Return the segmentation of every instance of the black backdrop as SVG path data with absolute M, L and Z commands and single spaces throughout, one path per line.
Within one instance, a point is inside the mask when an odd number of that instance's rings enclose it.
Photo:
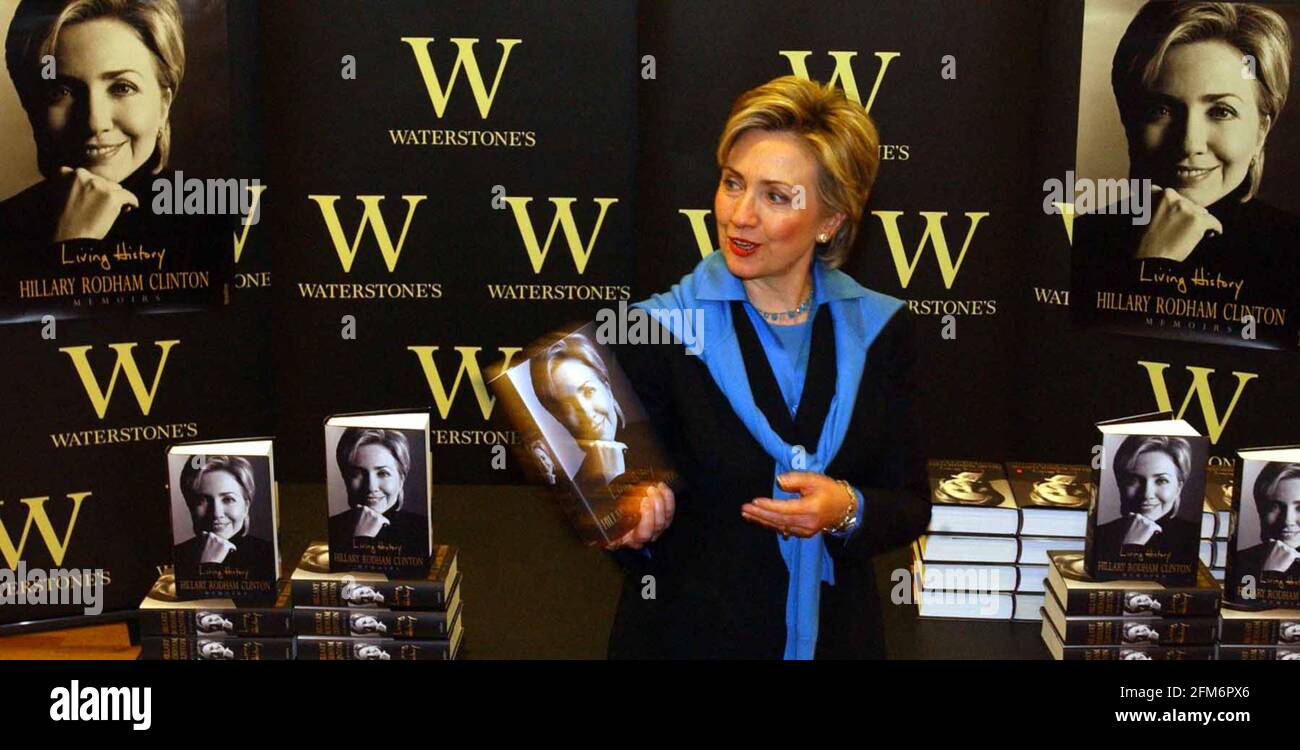
M 335 412 L 410 406 L 433 411 L 435 484 L 513 482 L 520 475 L 493 467 L 493 445 L 513 436 L 487 417 L 493 403 L 481 380 L 489 364 L 548 330 L 664 288 L 701 258 L 693 215 L 713 243 L 711 216 L 716 139 L 734 96 L 803 62 L 814 79 L 850 73 L 890 149 L 848 271 L 868 286 L 913 302 L 920 320 L 922 414 L 930 456 L 1087 462 L 1096 439 L 1094 421 L 1169 406 L 1214 437 L 1211 456 L 1228 458 L 1236 447 L 1296 440 L 1295 355 L 1073 330 L 1065 306 L 1070 248 L 1062 218 L 1041 212 L 1043 179 L 1064 177 L 1073 164 L 1083 2 L 892 0 L 868 3 L 698 2 L 477 4 L 325 1 L 232 6 L 232 110 L 247 113 L 234 127 L 237 164 L 252 170 L 265 152 L 263 216 L 239 265 L 246 281 L 274 279 L 271 288 L 246 289 L 233 308 L 208 315 L 139 317 L 115 323 L 61 322 L 59 346 L 87 343 L 106 358 L 108 343 L 137 341 L 142 373 L 153 373 L 159 340 L 178 339 L 147 423 L 194 422 L 203 439 L 275 432 L 280 480 L 324 482 L 323 418 Z M 114 568 L 118 607 L 133 605 L 168 549 L 162 443 L 52 450 L 49 432 L 143 423 L 137 405 L 121 392 L 98 421 L 66 356 L 31 327 L 0 329 L 10 360 L 3 382 L 11 458 L 0 471 L 0 516 L 13 537 L 26 518 L 17 498 L 91 490 L 64 566 Z M 363 214 L 361 196 L 375 196 L 394 244 L 401 232 L 410 196 L 420 196 L 392 271 L 368 228 L 346 272 L 314 196 L 333 196 L 342 234 L 350 244 Z M 539 270 L 519 220 L 525 210 L 542 246 L 560 207 L 570 208 L 576 237 L 558 227 Z M 445 107 L 440 114 L 421 73 L 415 49 L 401 38 L 423 38 Z M 318 299 L 364 285 L 423 298 Z M 942 268 L 926 223 L 944 230 L 951 267 Z M 464 51 L 471 48 L 484 86 L 476 97 Z M 28 545 L 27 565 L 48 564 L 39 545 Z M 440 145 L 483 136 L 504 145 Z M 339 75 L 348 54 L 355 59 L 355 81 Z M 949 55 L 957 78 L 942 76 Z

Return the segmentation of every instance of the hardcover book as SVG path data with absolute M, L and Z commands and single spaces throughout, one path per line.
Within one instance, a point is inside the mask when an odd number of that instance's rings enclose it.
M 1300 647 L 1276 646 L 1253 646 L 1220 644 L 1217 648 L 1217 659 L 1222 660 L 1300 660 Z
M 293 658 L 294 638 L 256 638 L 201 636 L 149 636 L 141 639 L 142 650 L 140 658 L 147 660 L 195 660 L 246 661 L 289 660 Z
M 1138 579 L 1190 585 L 1196 580 L 1203 507 L 1208 441 L 1183 420 L 1173 420 L 1167 411 L 1098 423 L 1102 438 L 1101 469 L 1096 472 L 1097 502 L 1091 506 L 1087 522 L 1086 566 L 1089 576 L 1098 580 Z
M 928 534 L 920 536 L 916 543 L 922 558 L 928 562 L 1014 563 L 1033 565 L 1046 565 L 1048 561 L 1047 552 L 1052 549 L 1083 549 L 1085 540 L 1078 538 L 1050 537 L 982 536 L 971 535 Z
M 933 506 L 928 530 L 933 533 L 962 533 L 1015 535 L 1019 524 L 1019 515 L 1002 466 L 996 463 L 964 460 L 932 459 L 926 463 Z
M 274 606 L 241 605 L 230 599 L 181 600 L 177 596 L 174 574 L 167 570 L 157 580 L 139 606 L 140 633 L 144 636 L 225 636 L 248 637 L 288 637 L 294 634 L 289 597 L 289 586 L 287 581 L 282 582 Z
M 1095 493 L 1090 467 L 1083 465 L 1030 462 L 1013 462 L 1007 464 L 1007 478 L 1021 516 L 1019 534 L 1032 536 L 1085 537 L 1087 514 Z
M 1214 645 L 1181 645 L 1173 646 L 1139 645 L 1134 644 L 1101 646 L 1085 645 L 1066 645 L 1050 619 L 1044 617 L 1041 632 L 1043 642 L 1055 660 L 1214 660 L 1215 649 Z
M 329 545 L 319 540 L 310 544 L 290 577 L 291 595 L 295 607 L 337 607 L 409 610 L 445 610 L 449 594 L 456 588 L 459 577 L 457 548 L 441 545 L 435 547 L 432 562 L 421 578 L 398 578 L 375 572 L 330 572 Z
M 1144 615 L 1191 617 L 1212 616 L 1218 613 L 1222 590 L 1204 565 L 1200 566 L 1195 584 L 1188 586 L 1169 584 L 1155 581 L 1125 580 L 1097 581 L 1086 574 L 1083 553 L 1052 550 L 1049 554 L 1051 562 L 1047 579 L 1047 590 L 1058 598 L 1066 615 L 1115 616 Z
M 268 439 L 246 439 L 225 441 L 184 443 L 168 447 L 168 470 L 176 596 L 185 599 L 230 599 L 243 603 L 275 604 L 281 567 L 278 538 L 279 516 L 272 441 Z
M 1300 650 L 1300 609 L 1242 609 L 1226 601 L 1220 612 L 1220 623 L 1219 642 L 1223 644 L 1240 645 L 1284 646 Z
M 454 660 L 458 655 L 464 634 L 462 619 L 458 617 L 453 620 L 450 638 L 429 640 L 408 640 L 392 638 L 300 636 L 296 638 L 296 659 L 302 660 Z
M 418 576 L 428 569 L 433 546 L 431 509 L 432 475 L 430 444 L 430 416 L 428 412 L 395 411 L 334 415 L 325 420 L 325 436 L 330 570 L 337 572 L 369 571 L 404 577 Z
M 336 607 L 296 607 L 293 611 L 293 622 L 296 633 L 302 636 L 364 637 L 437 640 L 449 638 L 449 624 L 458 617 L 461 604 L 457 585 L 448 601 L 446 611 L 403 611 L 397 610 Z
M 1300 607 L 1300 445 L 1272 448 L 1245 449 L 1237 452 L 1232 532 L 1229 542 L 1225 589 L 1227 598 L 1241 604 L 1262 607 Z
M 620 539 L 640 521 L 640 488 L 660 482 L 675 484 L 678 476 L 641 403 L 611 350 L 601 343 L 593 321 L 564 336 L 545 338 L 529 347 L 527 358 L 495 374 L 490 383 L 508 421 L 522 435 L 516 453 L 535 481 L 554 489 L 562 510 L 582 540 L 589 545 L 605 544 Z
M 1062 605 L 1053 593 L 1045 596 L 1043 616 L 1050 621 L 1064 645 L 1116 646 L 1181 645 L 1211 645 L 1215 643 L 1219 621 L 1214 617 L 1185 618 L 1163 617 L 1154 615 L 1116 616 L 1067 616 Z

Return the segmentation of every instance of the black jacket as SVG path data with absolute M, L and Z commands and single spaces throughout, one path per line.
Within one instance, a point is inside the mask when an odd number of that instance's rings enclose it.
M 616 352 L 681 475 L 674 521 L 645 554 L 625 549 L 616 554 L 627 574 L 609 644 L 610 658 L 782 658 L 786 638 L 785 615 L 788 574 L 773 531 L 742 520 L 739 507 L 757 497 L 770 497 L 775 463 L 748 432 L 700 360 L 672 344 L 625 346 Z M 846 540 L 825 536 L 838 585 L 822 587 L 817 658 L 884 658 L 881 607 L 870 558 L 914 540 L 928 526 L 930 510 L 923 455 L 913 409 L 915 359 L 912 322 L 903 307 L 868 345 L 866 364 L 846 438 L 825 474 L 851 482 L 865 496 L 862 525 Z M 787 442 L 815 445 L 835 384 L 835 346 L 829 310 L 823 305 L 816 320 L 804 394 L 793 422 L 757 338 L 744 314 L 734 316 L 757 405 Z M 644 598 L 648 575 L 654 576 L 654 598 Z

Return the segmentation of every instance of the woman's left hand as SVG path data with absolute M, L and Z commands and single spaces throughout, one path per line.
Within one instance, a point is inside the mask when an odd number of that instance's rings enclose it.
M 850 498 L 840 483 L 823 474 L 807 472 L 788 472 L 777 476 L 779 486 L 789 492 L 797 492 L 802 496 L 796 499 L 780 500 L 769 498 L 757 498 L 741 507 L 742 517 L 747 521 L 768 527 L 786 535 L 808 538 L 820 533 L 825 528 L 837 524 L 844 516 L 850 504 Z

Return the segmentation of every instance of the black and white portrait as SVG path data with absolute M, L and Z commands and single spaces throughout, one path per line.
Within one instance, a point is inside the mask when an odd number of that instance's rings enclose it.
M 1142 592 L 1127 592 L 1124 596 L 1123 610 L 1124 614 L 1147 614 L 1158 615 L 1162 613 L 1163 608 L 1159 600 L 1150 594 Z
M 1072 184 L 1076 215 L 1073 227 L 1071 308 L 1079 321 L 1132 333 L 1267 348 L 1295 348 L 1300 265 L 1300 196 L 1294 190 L 1300 167 L 1300 123 L 1287 104 L 1294 60 L 1293 36 L 1300 19 L 1300 8 L 1254 3 L 1087 0 L 1085 13 L 1076 171 Z
M 527 361 L 512 367 L 501 376 L 509 383 L 507 411 L 525 439 L 522 454 L 534 478 L 546 485 L 557 487 L 583 500 L 562 506 L 585 540 L 593 543 L 606 533 L 635 526 L 645 488 L 659 482 L 673 482 L 676 476 L 630 383 L 626 379 L 609 349 L 596 340 L 594 323 L 534 346 Z
M 376 587 L 368 583 L 349 580 L 340 588 L 340 597 L 350 607 L 381 607 L 385 602 L 385 596 Z
M 1093 498 L 1094 484 L 1087 478 L 1072 474 L 1053 474 L 1034 481 L 1028 497 L 1032 505 L 1043 507 L 1058 507 L 1087 509 Z
M 220 640 L 210 639 L 199 639 L 197 647 L 198 658 L 201 660 L 235 660 L 235 652 Z
M 1098 499 L 1096 543 L 1102 559 L 1113 560 L 1135 553 L 1158 553 L 1164 560 L 1195 560 L 1201 522 L 1204 474 L 1198 467 L 1204 467 L 1206 459 L 1204 443 L 1174 436 L 1104 435 L 1103 455 L 1110 460 L 1109 471 L 1104 471 Z
M 327 451 L 332 458 L 328 471 L 329 493 L 329 535 L 332 554 L 379 545 L 400 545 L 405 554 L 429 554 L 428 491 L 425 436 L 424 431 L 332 426 L 326 428 Z
M 385 635 L 389 632 L 387 625 L 375 614 L 363 612 L 349 614 L 349 631 L 352 636 L 360 636 Z
M 228 573 L 249 573 L 254 577 L 273 581 L 277 578 L 273 502 L 268 458 L 258 456 L 170 454 L 169 460 L 173 538 L 173 559 L 178 580 L 192 580 L 210 576 L 221 577 Z
M 1009 485 L 1005 480 L 991 479 L 987 476 L 988 472 L 978 471 L 959 471 L 939 479 L 934 487 L 933 498 L 936 502 L 962 505 L 993 506 L 1006 504 L 1010 502 L 1011 495 Z
M 203 635 L 234 634 L 234 624 L 221 613 L 202 610 L 195 612 L 195 625 L 197 633 Z
M 377 644 L 360 642 L 353 644 L 353 658 L 356 660 L 390 660 L 391 656 L 383 647 Z
M 1300 464 L 1276 461 L 1272 462 L 1247 461 L 1242 468 L 1242 492 L 1237 513 L 1233 556 L 1229 574 L 1236 588 L 1247 575 L 1257 584 L 1270 588 L 1290 580 L 1291 585 L 1300 589 Z
M 232 230 L 237 224 L 234 212 L 182 205 L 158 201 L 159 185 L 189 184 L 184 174 L 234 178 L 230 173 L 230 121 L 224 4 L 191 0 L 6 0 L 0 4 L 0 28 L 5 40 L 5 75 L 0 77 L 0 129 L 6 145 L 0 154 L 0 246 L 5 258 L 0 279 L 0 322 L 31 320 L 46 314 L 62 317 L 86 317 L 117 308 L 154 311 L 197 309 L 222 303 L 233 266 Z
M 1125 622 L 1122 626 L 1122 642 L 1126 644 L 1147 644 L 1158 643 L 1159 639 L 1159 634 L 1149 623 L 1133 622 Z

